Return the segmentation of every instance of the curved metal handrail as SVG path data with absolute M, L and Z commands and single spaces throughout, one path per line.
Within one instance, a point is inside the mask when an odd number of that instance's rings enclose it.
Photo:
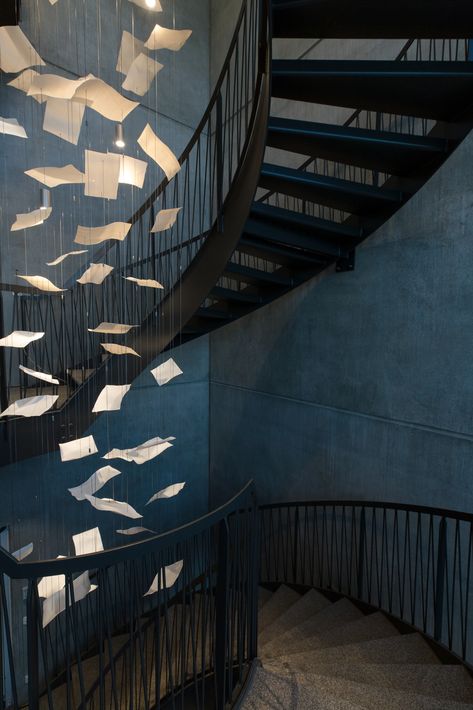
M 0 574 L 4 573 L 13 579 L 34 579 L 45 576 L 82 572 L 92 569 L 102 569 L 118 563 L 138 558 L 151 552 L 156 553 L 172 544 L 177 544 L 190 537 L 198 534 L 226 517 L 233 512 L 242 508 L 248 499 L 254 500 L 255 494 L 254 481 L 250 480 L 243 488 L 228 501 L 212 511 L 197 519 L 169 531 L 149 537 L 145 540 L 115 547 L 98 552 L 84 555 L 32 561 L 27 560 L 19 561 L 7 551 L 0 547 Z

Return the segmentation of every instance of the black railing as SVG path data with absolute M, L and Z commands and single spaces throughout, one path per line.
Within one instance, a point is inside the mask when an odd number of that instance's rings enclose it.
M 19 562 L 0 549 L 0 605 L 3 624 L 7 698 L 6 707 L 16 710 L 28 702 L 29 710 L 44 708 L 50 710 L 110 708 L 185 708 L 190 701 L 195 708 L 221 708 L 234 701 L 244 686 L 251 663 L 256 656 L 257 595 L 257 524 L 253 485 L 249 483 L 240 493 L 222 507 L 194 522 L 163 535 L 151 537 L 142 542 L 83 556 L 36 562 Z M 65 586 L 59 596 L 40 601 L 40 578 L 64 575 Z M 27 589 L 27 610 L 24 633 L 12 622 L 10 596 L 17 601 L 21 598 L 21 588 Z M 76 599 L 84 575 L 88 575 L 92 588 L 82 600 Z M 179 562 L 177 581 L 171 580 L 169 566 Z M 45 626 L 47 609 L 62 610 Z M 154 578 L 155 593 L 145 596 Z M 28 680 L 27 695 L 22 681 L 26 675 Z M 18 618 L 14 603 L 13 614 Z
M 363 602 L 388 613 L 419 630 L 473 668 L 473 585 L 471 580 L 473 547 L 473 515 L 446 510 L 398 504 L 342 501 L 268 504 L 261 509 L 261 582 L 266 583 L 282 582 L 332 591 Z

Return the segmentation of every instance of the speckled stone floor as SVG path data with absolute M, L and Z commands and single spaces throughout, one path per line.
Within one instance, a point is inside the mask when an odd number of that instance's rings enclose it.
M 462 665 L 443 663 L 429 644 L 417 633 L 402 634 L 382 613 L 365 615 L 346 599 L 331 603 L 322 595 L 312 590 L 302 595 L 283 585 L 272 596 L 262 589 L 260 603 L 260 617 L 263 621 L 259 641 L 261 667 L 257 669 L 252 686 L 242 706 L 244 710 L 377 710 L 473 710 L 473 679 Z

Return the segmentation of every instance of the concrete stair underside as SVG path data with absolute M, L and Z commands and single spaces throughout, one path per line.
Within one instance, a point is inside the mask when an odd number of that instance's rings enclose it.
M 257 671 L 253 684 L 242 706 L 251 710 L 351 710 L 362 708 L 369 710 L 473 710 L 473 678 L 462 665 L 444 663 L 419 633 L 403 633 L 380 612 L 366 614 L 345 598 L 333 603 L 314 589 L 302 595 L 283 585 L 270 596 L 266 590 L 260 590 L 260 618 L 263 622 L 259 637 L 259 654 L 262 665 Z

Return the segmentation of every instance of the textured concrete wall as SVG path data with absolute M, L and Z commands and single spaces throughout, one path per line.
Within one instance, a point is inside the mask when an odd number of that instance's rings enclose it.
M 254 475 L 261 500 L 340 498 L 382 499 L 472 509 L 473 397 L 473 283 L 469 267 L 473 258 L 471 231 L 473 195 L 473 135 L 469 137 L 440 170 L 411 201 L 358 250 L 355 272 L 324 275 L 254 314 L 211 335 L 211 490 L 213 503 Z
M 90 254 L 66 261 L 61 267 L 48 268 L 45 262 L 72 248 L 77 225 L 95 226 L 117 220 L 126 221 L 164 177 L 162 170 L 141 151 L 135 141 L 148 121 L 156 132 L 179 156 L 191 137 L 208 103 L 209 93 L 209 23 L 208 0 L 196 3 L 191 0 L 166 0 L 163 13 L 149 13 L 127 0 L 99 2 L 95 0 L 62 0 L 53 6 L 46 0 L 24 2 L 21 27 L 48 64 L 42 71 L 73 78 L 92 72 L 120 91 L 124 77 L 115 70 L 123 29 L 145 40 L 157 21 L 165 27 L 192 28 L 193 35 L 179 52 L 163 50 L 150 54 L 164 65 L 147 94 L 141 98 L 129 92 L 122 92 L 131 100 L 141 100 L 141 104 L 124 121 L 126 154 L 149 161 L 146 181 L 142 191 L 127 185 L 120 185 L 117 201 L 83 197 L 83 186 L 59 186 L 52 191 L 53 214 L 43 225 L 27 230 L 13 233 L 9 231 L 17 213 L 29 211 L 39 207 L 39 183 L 24 175 L 25 169 L 47 165 L 59 166 L 71 163 L 82 170 L 84 166 L 84 148 L 114 152 L 114 124 L 87 107 L 78 146 L 73 145 L 42 130 L 44 107 L 18 90 L 6 85 L 13 75 L 0 74 L 0 101 L 3 116 L 16 117 L 25 127 L 29 137 L 27 141 L 0 135 L 0 226 L 2 234 L 1 277 L 4 282 L 17 283 L 15 272 L 41 274 L 60 284 L 92 259 Z

